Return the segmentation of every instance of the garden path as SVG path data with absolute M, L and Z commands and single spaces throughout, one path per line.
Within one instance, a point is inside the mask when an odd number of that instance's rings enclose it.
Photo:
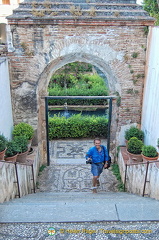
M 91 191 L 92 183 L 91 165 L 85 163 L 85 156 L 87 151 L 93 144 L 93 140 L 59 140 L 50 142 L 50 166 L 47 166 L 40 174 L 38 178 L 38 187 L 39 191 L 56 192 L 87 192 Z M 105 169 L 100 177 L 100 185 L 98 189 L 99 192 L 106 191 L 117 191 L 117 186 L 118 182 L 116 178 L 110 169 L 109 170 Z M 102 144 L 106 146 L 106 140 L 102 140 Z

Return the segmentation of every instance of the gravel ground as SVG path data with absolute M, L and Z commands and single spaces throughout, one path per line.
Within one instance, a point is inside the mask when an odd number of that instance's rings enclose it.
M 81 223 L 14 223 L 0 224 L 0 240 L 46 240 L 105 240 L 112 240 L 116 239 L 127 240 L 145 240 L 149 239 L 154 240 L 159 240 L 159 222 L 83 222 Z

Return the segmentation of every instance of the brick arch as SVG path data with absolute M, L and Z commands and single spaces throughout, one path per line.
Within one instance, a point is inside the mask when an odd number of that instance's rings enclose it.
M 69 63 L 76 62 L 84 62 L 89 63 L 97 67 L 104 73 L 108 80 L 108 86 L 110 93 L 117 91 L 116 87 L 117 81 L 117 80 L 112 69 L 108 63 L 104 62 L 105 61 L 101 58 L 91 54 L 80 53 L 75 53 L 67 55 L 66 55 L 58 58 L 54 60 L 49 64 L 45 68 L 43 72 L 42 72 L 38 81 L 38 90 L 37 88 L 38 93 L 42 92 L 43 95 L 45 91 L 47 95 L 47 88 L 51 77 L 55 72 L 56 71 L 65 65 Z M 120 83 L 118 83 L 118 89 L 119 91 L 119 87 Z
M 47 89 L 51 77 L 55 72 L 66 64 L 79 61 L 80 62 L 84 62 L 89 63 L 97 67 L 104 73 L 108 80 L 108 85 L 110 93 L 110 95 L 116 91 L 118 90 L 115 87 L 117 81 L 110 66 L 106 63 L 101 58 L 94 56 L 91 54 L 83 54 L 75 53 L 73 54 L 65 55 L 65 56 L 57 58 L 58 59 L 52 61 L 44 70 L 41 74 L 37 85 L 37 90 L 36 94 L 38 99 L 37 98 L 38 114 L 37 122 L 38 136 L 38 141 L 41 146 L 40 149 L 42 150 L 41 155 L 42 155 L 42 159 L 46 160 L 46 134 L 45 129 L 46 125 L 45 118 L 45 104 L 44 97 L 48 95 Z M 118 112 L 116 104 L 113 105 L 113 110 L 114 114 L 112 120 L 113 130 L 114 134 L 112 136 L 113 140 L 115 138 L 115 134 L 117 127 L 116 121 L 115 121 L 117 110 Z M 118 87 L 119 89 L 119 85 L 118 83 Z

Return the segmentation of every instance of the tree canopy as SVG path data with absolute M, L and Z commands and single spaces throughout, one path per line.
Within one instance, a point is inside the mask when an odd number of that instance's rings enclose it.
M 155 25 L 159 25 L 159 0 L 144 0 L 143 4 L 144 10 L 146 10 L 150 15 L 151 16 L 155 18 L 156 19 L 155 24 Z

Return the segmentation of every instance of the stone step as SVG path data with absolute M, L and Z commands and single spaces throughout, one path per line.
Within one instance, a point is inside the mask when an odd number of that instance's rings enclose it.
M 153 200 L 155 199 L 145 198 L 127 193 L 111 193 L 106 192 L 102 194 L 82 193 L 38 193 L 25 196 L 20 199 L 15 199 L 11 201 L 0 204 L 0 223 L 15 222 L 23 223 L 30 222 L 69 222 L 106 221 L 155 221 L 159 220 L 159 201 Z
M 93 195 L 91 191 L 86 193 L 82 192 L 38 192 L 34 194 L 29 194 L 20 198 L 17 198 L 7 202 L 5 202 L 0 205 L 22 205 L 20 204 L 26 205 L 30 205 L 35 204 L 33 205 L 46 204 L 52 204 L 55 202 L 78 202 L 78 201 L 82 202 L 86 202 L 100 200 L 105 203 L 111 201 L 111 203 L 115 204 L 120 203 L 124 203 L 128 202 L 132 204 L 132 203 L 136 202 L 149 203 L 156 202 L 156 200 L 154 199 L 149 198 L 145 197 L 143 198 L 140 196 L 133 194 L 125 192 L 106 192 L 94 194 Z

